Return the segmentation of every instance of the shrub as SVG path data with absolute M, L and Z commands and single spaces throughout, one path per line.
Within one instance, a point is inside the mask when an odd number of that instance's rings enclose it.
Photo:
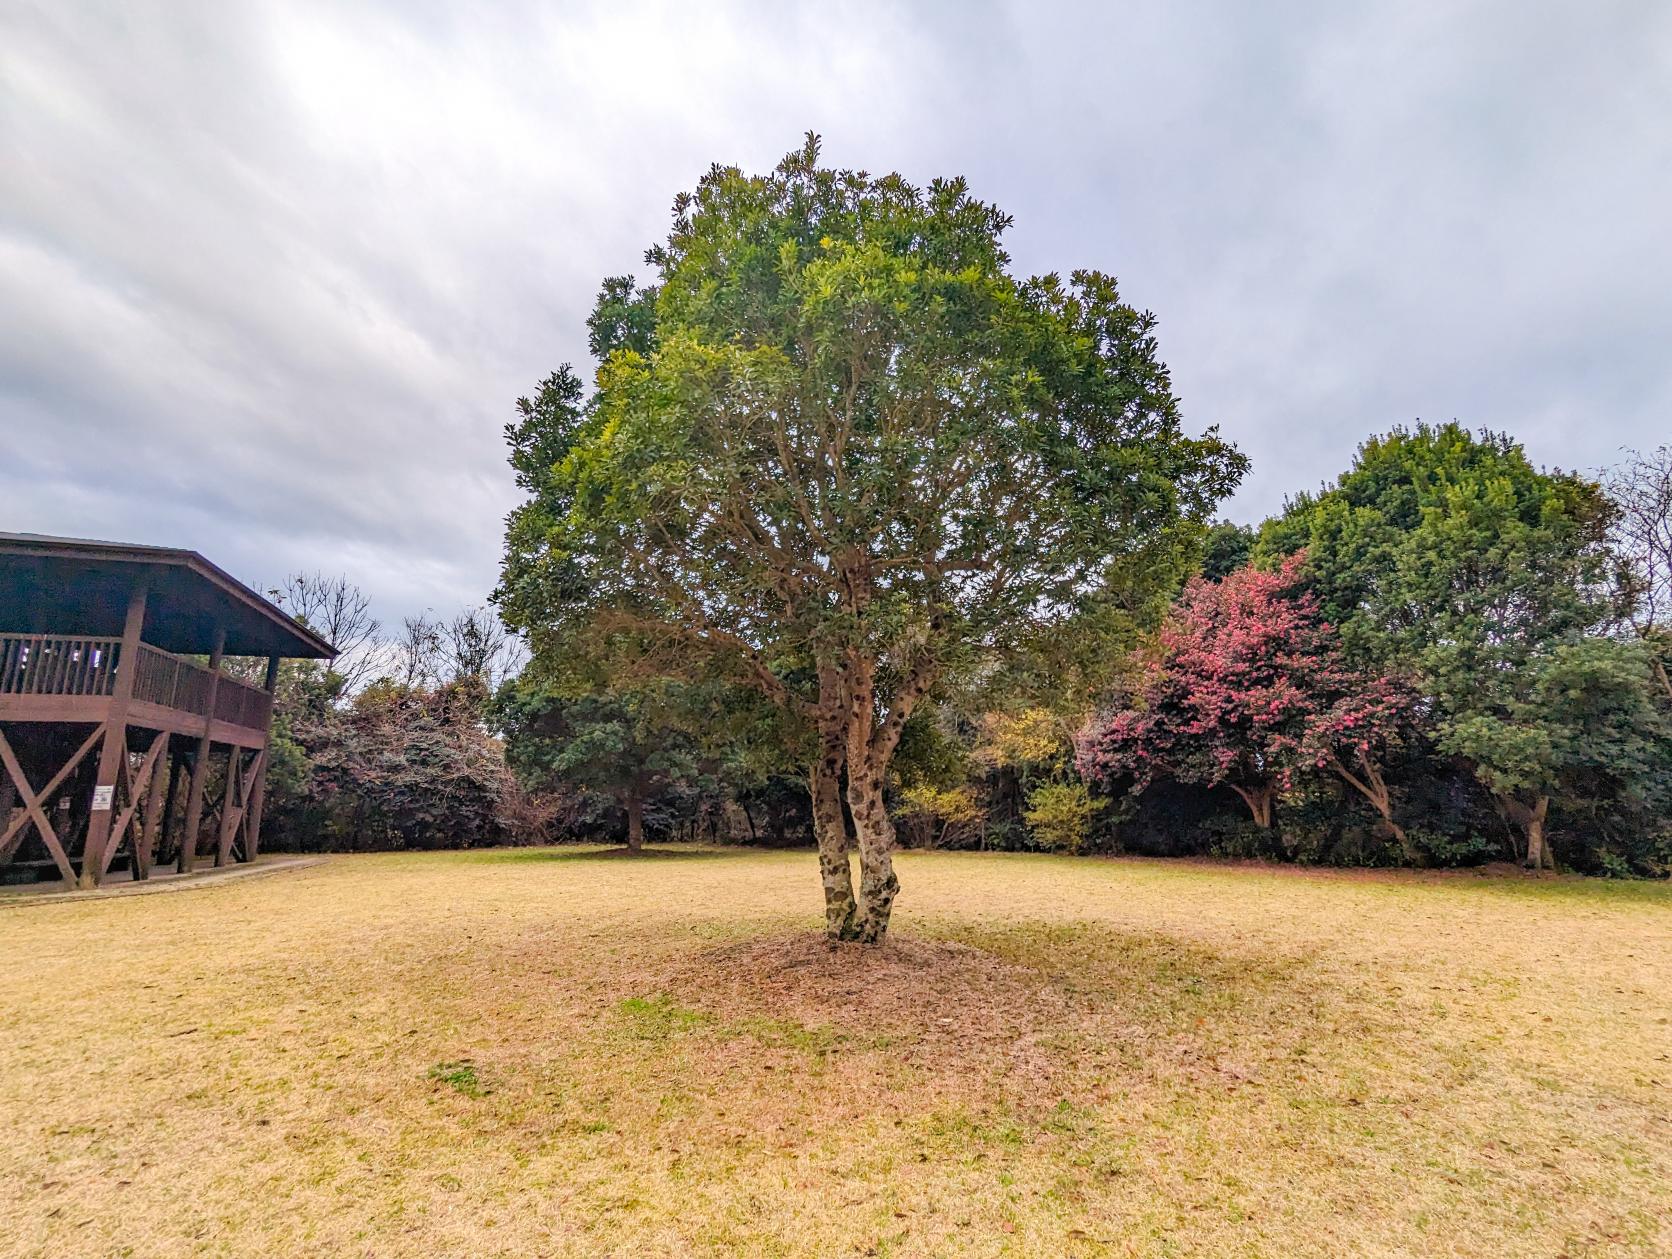
M 924 782 L 902 789 L 899 794 L 899 815 L 905 826 L 906 837 L 914 846 L 925 847 L 966 846 L 980 831 L 985 815 L 973 787 L 969 785 L 943 787 Z
M 1086 785 L 1076 782 L 1048 782 L 1035 787 L 1029 794 L 1024 817 L 1038 845 L 1053 851 L 1078 853 L 1088 835 L 1093 818 L 1103 805 L 1103 801 L 1094 799 Z

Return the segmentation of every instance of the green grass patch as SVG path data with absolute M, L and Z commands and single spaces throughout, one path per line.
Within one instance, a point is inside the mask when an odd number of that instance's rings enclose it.
M 480 1098 L 486 1096 L 490 1090 L 483 1085 L 473 1064 L 467 1060 L 435 1063 L 428 1071 L 427 1078 L 450 1087 L 456 1092 L 471 1098 Z

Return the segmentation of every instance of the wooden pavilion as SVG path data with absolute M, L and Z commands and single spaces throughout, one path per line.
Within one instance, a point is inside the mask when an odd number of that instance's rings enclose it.
M 55 867 L 67 885 L 98 886 L 120 856 L 132 878 L 143 879 L 165 861 L 187 872 L 202 855 L 218 865 L 255 859 L 259 848 L 268 737 L 280 659 L 328 659 L 334 647 L 193 551 L 0 532 L 0 867 Z M 243 682 L 222 668 L 230 656 L 265 659 L 265 686 Z

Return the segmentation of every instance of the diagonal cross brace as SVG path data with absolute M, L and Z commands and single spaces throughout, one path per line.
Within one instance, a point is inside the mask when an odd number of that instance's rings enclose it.
M 231 857 L 233 840 L 247 813 L 255 781 L 264 764 L 265 749 L 261 749 L 252 756 L 248 765 L 240 771 L 236 765 L 237 752 L 228 768 L 228 780 L 219 831 L 218 863 L 224 865 Z M 238 787 L 236 804 L 234 798 L 233 787 L 236 781 Z
M 128 803 L 112 827 L 104 848 L 104 854 L 101 861 L 100 878 L 106 873 L 129 825 L 148 792 L 156 788 L 152 779 L 156 759 L 168 742 L 167 732 L 159 732 L 146 753 L 137 773 L 130 771 L 124 754 L 121 773 L 126 781 Z M 141 788 L 135 784 L 145 784 Z
M 38 794 L 31 786 L 4 734 L 0 731 L 0 761 L 16 786 L 25 811 L 24 815 L 11 823 L 0 836 L 0 844 L 10 838 L 14 831 L 32 820 L 66 883 L 75 883 L 74 871 L 41 803 L 55 791 L 99 741 L 103 734 L 102 727 L 95 730 Z

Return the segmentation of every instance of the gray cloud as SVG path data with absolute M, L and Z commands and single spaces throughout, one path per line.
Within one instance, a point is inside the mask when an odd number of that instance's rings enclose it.
M 298 567 L 346 571 L 373 592 L 385 616 L 478 601 L 494 581 L 502 516 L 515 500 L 499 437 L 513 399 L 561 361 L 586 359 L 583 321 L 600 277 L 636 266 L 642 248 L 665 233 L 670 199 L 715 159 L 761 169 L 816 128 L 832 161 L 923 178 L 958 172 L 1016 216 L 1011 252 L 1030 272 L 1092 266 L 1119 274 L 1128 297 L 1160 315 L 1162 346 L 1193 424 L 1215 423 L 1253 456 L 1256 470 L 1229 510 L 1251 520 L 1342 468 L 1363 435 L 1418 416 L 1510 429 L 1541 462 L 1588 468 L 1672 436 L 1672 389 L 1672 11 L 1659 4 L 1492 4 L 1067 6 L 942 4 L 917 6 L 424 5 L 389 3 L 9 4 L 0 23 L 0 526 L 191 545 L 256 583 Z

